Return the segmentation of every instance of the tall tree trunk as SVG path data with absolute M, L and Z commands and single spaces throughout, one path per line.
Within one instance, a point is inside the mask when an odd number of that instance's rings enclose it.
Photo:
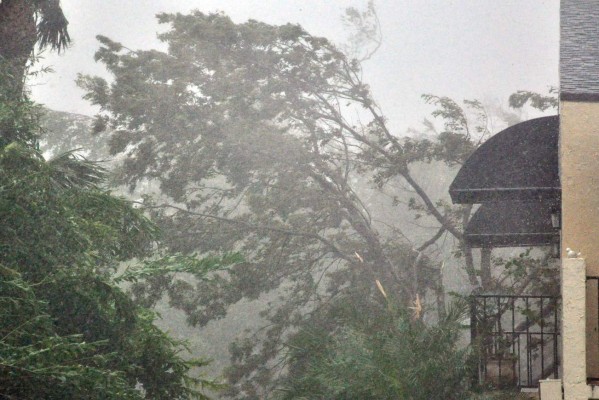
M 0 5 L 0 66 L 2 74 L 0 78 L 0 95 L 6 96 L 7 100 L 13 100 L 18 101 L 22 99 L 26 67 L 37 40 L 37 31 L 34 17 L 35 7 L 32 0 L 1 0 Z

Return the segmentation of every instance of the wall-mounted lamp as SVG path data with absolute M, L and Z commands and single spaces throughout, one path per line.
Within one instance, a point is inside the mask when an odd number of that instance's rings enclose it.
M 555 207 L 551 209 L 551 223 L 553 228 L 559 229 L 561 226 L 561 214 L 559 208 Z

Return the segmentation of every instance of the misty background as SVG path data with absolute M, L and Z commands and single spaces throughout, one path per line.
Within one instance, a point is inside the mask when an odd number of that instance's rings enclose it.
M 492 105 L 506 106 L 508 96 L 519 89 L 545 93 L 550 86 L 558 86 L 559 25 L 559 0 L 503 0 L 377 0 L 376 5 L 382 33 L 382 45 L 369 61 L 364 63 L 364 78 L 384 111 L 394 132 L 402 135 L 410 128 L 417 126 L 430 111 L 420 97 L 424 92 L 456 99 L 477 99 Z M 99 44 L 94 37 L 99 34 L 115 39 L 131 49 L 165 49 L 155 35 L 165 28 L 158 25 L 155 16 L 158 12 L 187 13 L 195 8 L 205 13 L 222 11 L 238 23 L 253 19 L 271 24 L 298 23 L 313 35 L 325 37 L 338 44 L 346 43 L 348 32 L 341 19 L 346 7 L 365 9 L 367 1 L 269 0 L 220 1 L 212 0 L 124 0 L 120 1 L 64 0 L 60 2 L 70 23 L 69 30 L 74 44 L 63 54 L 47 52 L 40 64 L 53 67 L 56 73 L 44 75 L 30 82 L 33 100 L 51 105 L 55 110 L 92 115 L 98 110 L 81 98 L 84 92 L 74 84 L 78 73 L 107 76 L 103 66 L 95 63 L 93 58 Z M 60 96 L 55 95 L 57 88 L 62 92 Z
M 558 84 L 559 1 L 376 1 L 377 41 L 352 49 L 365 54 L 361 68 L 312 37 L 324 37 L 351 54 L 352 26 L 344 21 L 347 10 L 367 10 L 367 1 L 123 1 L 61 0 L 60 4 L 69 21 L 70 47 L 63 52 L 44 52 L 33 70 L 49 67 L 56 72 L 34 75 L 27 81 L 32 99 L 48 108 L 43 120 L 42 152 L 49 158 L 73 149 L 111 170 L 110 190 L 131 200 L 165 231 L 159 251 L 196 257 L 237 251 L 248 260 L 212 273 L 151 276 L 121 287 L 130 289 L 137 304 L 158 311 L 157 325 L 177 339 L 189 341 L 191 355 L 214 360 L 203 370 L 212 376 L 225 376 L 232 383 L 229 398 L 265 398 L 286 385 L 302 392 L 311 386 L 310 362 L 323 368 L 315 375 L 326 382 L 329 359 L 318 359 L 327 350 L 362 362 L 365 354 L 351 354 L 351 349 L 366 350 L 381 329 L 381 349 L 396 358 L 390 364 L 434 361 L 437 354 L 444 354 L 462 383 L 468 340 L 461 313 L 452 313 L 453 294 L 468 295 L 471 290 L 537 292 L 556 277 L 543 277 L 545 263 L 525 255 L 511 265 L 500 257 L 520 256 L 522 249 L 490 251 L 485 265 L 477 249 L 470 261 L 479 271 L 465 261 L 463 230 L 475 207 L 451 205 L 447 188 L 467 156 L 489 136 L 514 123 L 555 112 L 552 106 L 543 109 L 507 103 L 510 95 L 520 90 L 545 95 Z M 155 36 L 172 29 L 171 46 L 182 46 L 181 59 L 143 50 L 168 50 Z M 253 29 L 271 40 L 283 62 L 270 65 Z M 184 19 L 159 26 L 155 17 L 159 12 L 187 14 L 198 9 L 197 21 Z M 197 22 L 209 39 L 195 47 L 186 30 Z M 250 38 L 235 47 L 218 39 L 219 29 Z M 297 24 L 306 30 L 305 37 L 293 28 L 243 24 L 250 19 L 273 25 Z M 392 350 L 412 347 L 423 351 L 416 361 Z M 178 63 L 195 66 L 195 56 L 202 67 L 187 75 Z M 279 66 L 298 62 L 297 76 Z M 298 41 L 290 45 L 278 36 L 281 31 Z M 87 92 L 102 108 L 81 97 Z M 410 328 L 398 334 L 397 322 Z M 116 58 L 127 67 L 114 68 Z M 334 73 L 326 74 L 331 59 Z M 119 266 L 120 273 L 134 261 Z M 184 89 L 173 84 L 180 78 Z

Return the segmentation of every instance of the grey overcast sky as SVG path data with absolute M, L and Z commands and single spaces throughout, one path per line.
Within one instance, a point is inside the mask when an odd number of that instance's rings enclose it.
M 384 110 L 393 129 L 402 135 L 407 128 L 417 126 L 430 110 L 424 105 L 419 95 L 426 93 L 449 96 L 457 100 L 470 99 L 505 103 L 509 94 L 521 89 L 546 92 L 549 86 L 558 86 L 559 20 L 559 0 L 375 0 L 383 35 L 383 45 L 365 65 L 364 78 L 371 86 L 375 97 Z M 162 48 L 155 35 L 166 28 L 157 25 L 155 15 L 160 12 L 187 12 L 195 8 L 204 12 L 223 11 L 236 22 L 254 19 L 273 24 L 298 23 L 314 35 L 327 37 L 337 44 L 344 41 L 346 34 L 340 18 L 347 7 L 366 8 L 367 0 L 105 0 L 62 0 L 62 7 L 70 23 L 69 28 L 73 43 L 72 47 L 61 55 L 46 53 L 42 64 L 52 66 L 55 71 L 31 82 L 33 98 L 53 109 L 91 115 L 96 111 L 80 97 L 84 94 L 74 83 L 77 72 L 106 76 L 102 66 L 94 62 L 93 56 L 98 47 L 95 36 L 100 33 L 131 48 Z

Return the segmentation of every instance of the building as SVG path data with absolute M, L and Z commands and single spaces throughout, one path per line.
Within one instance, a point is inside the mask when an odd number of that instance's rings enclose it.
M 552 359 L 552 367 L 545 371 L 543 360 L 536 373 L 534 385 L 540 385 L 541 400 L 576 400 L 599 399 L 599 129 L 599 0 L 561 0 L 560 19 L 560 90 L 559 115 L 525 122 L 501 132 L 478 149 L 459 172 L 449 191 L 455 203 L 481 203 L 465 233 L 471 247 L 490 248 L 505 246 L 559 246 L 561 261 L 561 315 L 555 302 L 555 329 L 550 337 L 543 331 L 544 323 L 540 323 L 540 332 L 533 331 L 541 340 L 554 340 L 550 352 L 541 349 L 534 361 L 527 357 L 525 373 L 532 376 L 533 364 L 539 358 Z M 521 354 L 514 355 L 515 341 L 520 334 L 513 321 L 508 335 L 496 330 L 492 339 L 493 349 L 489 354 L 493 357 L 497 347 L 494 341 L 498 331 L 503 339 L 507 338 L 511 358 L 503 358 L 503 369 L 518 379 L 517 384 L 523 387 L 520 370 Z M 494 374 L 503 379 L 501 359 L 497 365 L 496 357 L 482 361 L 481 374 Z M 501 326 L 501 296 L 493 295 L 490 300 L 483 296 L 484 310 L 488 317 L 488 301 L 497 302 L 498 313 L 493 315 Z M 527 347 L 531 348 L 530 331 L 535 323 L 526 325 Z M 504 295 L 510 302 L 513 311 L 515 299 Z M 543 299 L 538 313 L 544 315 Z M 527 310 L 532 300 L 526 299 Z
M 562 340 L 563 355 L 562 368 L 564 398 L 568 400 L 599 398 L 599 390 L 596 384 L 599 377 L 599 341 L 597 325 L 598 319 L 597 307 L 599 296 L 597 289 L 599 274 L 599 2 L 595 0 L 562 0 L 560 14 L 560 141 L 559 146 L 560 166 L 562 225 L 562 297 L 563 301 Z M 574 254 L 567 255 L 566 248 L 572 248 Z

